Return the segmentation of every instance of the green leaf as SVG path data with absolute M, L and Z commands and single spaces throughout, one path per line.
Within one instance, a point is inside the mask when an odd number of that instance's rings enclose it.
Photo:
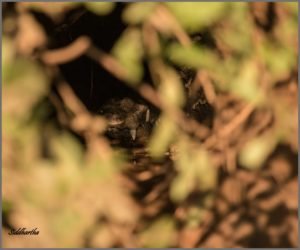
M 83 149 L 79 143 L 72 135 L 67 133 L 62 133 L 64 134 L 54 135 L 51 138 L 51 149 L 57 159 L 62 166 L 64 166 L 64 171 L 68 171 L 66 172 L 70 174 L 75 174 L 83 162 Z
M 2 201 L 2 210 L 3 214 L 7 214 L 11 211 L 13 207 L 13 203 L 11 201 L 4 199 Z
M 2 53 L 3 51 L 2 60 L 2 83 L 5 84 L 9 83 L 9 77 L 11 70 L 14 58 L 15 52 L 15 48 L 13 45 L 13 41 L 5 36 L 3 36 L 2 41 Z
M 117 58 L 123 67 L 127 70 L 129 83 L 133 84 L 137 84 L 142 79 L 143 75 L 142 59 L 144 54 L 142 45 L 141 34 L 138 29 L 130 28 L 125 31 L 114 46 L 112 50 L 112 54 Z
M 115 7 L 115 3 L 113 2 L 85 2 L 84 4 L 87 9 L 92 12 L 93 12 L 98 15 L 106 15 L 110 13 L 114 8 Z
M 180 202 L 187 198 L 187 197 L 193 189 L 194 187 L 194 179 L 193 172 L 191 171 L 185 171 L 184 173 L 180 173 L 172 182 L 170 189 L 170 198 L 175 202 Z
M 250 141 L 244 146 L 240 152 L 239 157 L 239 161 L 242 166 L 249 169 L 256 169 L 260 168 L 275 147 L 277 143 L 274 137 L 270 135 L 266 136 L 262 136 L 257 138 L 255 138 Z
M 262 90 L 259 86 L 258 77 L 258 70 L 257 66 L 254 61 L 249 60 L 241 67 L 239 75 L 235 78 L 230 86 L 230 88 L 231 92 L 248 101 L 254 104 L 259 104 L 263 102 L 264 98 L 264 94 Z
M 207 210 L 201 206 L 199 205 L 197 206 L 193 206 L 188 209 L 187 214 L 187 219 L 186 223 L 188 227 L 194 227 L 194 228 L 199 226 L 199 225 L 203 219 Z
M 159 120 L 155 127 L 152 135 L 150 139 L 148 144 L 150 155 L 154 158 L 161 158 L 167 150 L 170 144 L 176 139 L 177 131 L 177 127 L 173 120 L 169 118 L 166 114 L 163 114 L 159 119 Z
M 156 220 L 144 231 L 140 234 L 140 238 L 142 243 L 142 246 L 146 248 L 164 248 L 169 247 L 169 246 L 174 244 L 176 230 L 175 232 L 175 225 L 174 221 L 171 217 L 165 216 Z
M 174 43 L 167 47 L 166 52 L 167 57 L 173 62 L 178 65 L 190 67 L 196 69 L 203 67 L 204 68 L 210 69 L 214 69 L 219 62 L 218 58 L 215 53 L 206 48 L 194 45 L 188 47 L 184 46 L 181 45 L 177 43 Z
M 272 41 L 269 40 L 262 43 L 261 44 L 259 48 L 259 54 L 262 59 L 272 74 L 272 77 L 277 78 L 279 78 L 289 73 L 289 71 L 297 65 L 297 56 L 292 49 L 292 48 L 281 46 L 278 44 L 276 44 Z
M 184 28 L 189 31 L 194 32 L 202 30 L 204 28 L 208 27 L 216 22 L 225 15 L 227 14 L 227 9 L 230 3 L 217 2 L 213 2 L 207 3 L 206 2 L 200 3 L 187 2 L 181 3 L 168 2 L 165 3 L 172 12 L 177 19 Z
M 293 16 L 293 18 L 297 19 L 298 21 L 298 7 L 299 3 L 296 1 L 294 2 L 283 2 L 280 4 L 285 5 L 290 9 L 290 10 Z
M 159 93 L 162 99 L 168 104 L 177 107 L 181 107 L 183 106 L 185 102 L 185 98 L 183 85 L 180 79 L 180 78 L 175 71 L 170 68 L 165 67 L 167 68 L 165 68 L 159 72 L 160 78 L 160 80 Z
M 82 216 L 79 212 L 75 211 L 75 209 L 65 206 L 66 207 L 62 207 L 59 211 L 56 211 L 53 215 L 52 213 L 51 219 L 49 222 L 49 226 L 51 231 L 55 237 L 63 247 L 74 247 L 75 237 L 79 236 L 82 229 L 84 228 L 85 224 L 86 217 Z M 77 228 L 76 232 L 71 233 L 74 228 Z
M 29 60 L 26 60 L 22 58 L 19 58 L 13 62 L 9 68 L 9 70 L 6 75 L 6 83 L 3 87 L 3 101 L 4 105 L 2 110 L 4 115 L 8 115 L 14 117 L 14 119 L 23 120 L 23 121 L 29 118 L 31 114 L 31 110 L 46 93 L 47 93 L 49 86 L 48 82 L 49 80 L 43 69 L 38 65 Z
M 110 155 L 92 154 L 89 156 L 89 160 L 87 163 L 87 167 L 84 169 L 83 174 L 88 182 L 90 182 L 93 180 L 97 181 L 97 183 L 100 179 L 101 181 L 110 180 L 114 175 L 120 171 L 125 161 L 125 155 L 123 152 L 115 150 Z
M 142 23 L 145 19 L 149 18 L 148 17 L 154 9 L 157 4 L 158 3 L 152 2 L 135 2 L 137 3 L 132 3 L 128 5 L 128 6 L 123 13 L 122 17 L 124 21 L 128 23 L 129 24 L 137 24 Z
M 234 51 L 232 52 L 238 53 L 238 56 L 245 56 L 253 52 L 253 43 L 251 39 L 251 31 L 256 27 L 253 27 L 252 23 L 250 18 L 247 18 L 247 15 L 249 15 L 249 8 L 248 4 L 240 2 L 241 3 L 235 3 L 231 5 L 231 9 L 230 13 L 226 19 L 224 26 L 220 25 L 214 31 L 214 36 L 220 40 L 228 49 Z
M 205 149 L 199 148 L 195 153 L 194 157 L 195 171 L 195 177 L 197 178 L 199 185 L 199 189 L 203 191 L 205 191 L 212 190 L 216 185 L 217 175 L 216 170 L 213 165 L 209 154 Z
M 175 159 L 175 164 L 178 171 L 178 176 L 174 180 L 171 186 L 170 195 L 171 199 L 175 202 L 180 202 L 186 198 L 193 189 L 198 189 L 202 191 L 208 191 L 214 189 L 216 185 L 217 177 L 216 169 L 214 167 L 211 161 L 209 153 L 198 145 L 194 145 L 190 139 L 181 137 L 176 145 L 178 146 L 177 156 Z

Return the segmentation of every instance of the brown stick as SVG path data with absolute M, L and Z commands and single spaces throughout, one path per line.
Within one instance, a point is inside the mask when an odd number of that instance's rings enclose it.
M 67 47 L 64 48 L 46 52 L 41 57 L 44 62 L 51 65 L 64 63 L 80 56 L 84 54 L 97 62 L 104 68 L 109 72 L 119 79 L 125 82 L 127 81 L 127 71 L 121 66 L 117 60 L 108 54 L 93 45 L 91 41 L 88 37 L 80 37 Z M 182 129 L 190 134 L 195 135 L 198 139 L 203 140 L 207 136 L 208 132 L 208 128 L 199 124 L 194 120 L 190 118 L 186 117 L 182 111 L 178 109 L 174 109 L 162 101 L 160 97 L 152 87 L 146 83 L 142 83 L 138 89 L 128 84 L 133 90 L 138 92 L 142 97 L 161 110 L 165 110 L 172 116 L 174 120 Z
M 66 63 L 75 59 L 79 57 L 84 54 L 91 45 L 91 39 L 85 36 L 83 36 L 78 38 L 73 42 L 69 45 L 63 48 L 53 50 L 42 53 L 41 58 L 43 62 L 50 65 L 54 65 Z

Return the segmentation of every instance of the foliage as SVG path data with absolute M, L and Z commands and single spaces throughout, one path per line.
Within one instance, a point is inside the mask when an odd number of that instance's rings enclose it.
M 129 150 L 112 147 L 104 134 L 107 123 L 103 117 L 90 113 L 70 91 L 59 87 L 60 100 L 53 94 L 52 85 L 59 75 L 57 68 L 46 64 L 38 55 L 47 49 L 48 33 L 38 31 L 27 49 L 21 41 L 29 41 L 30 30 L 40 30 L 38 20 L 34 24 L 28 19 L 20 19 L 25 15 L 31 15 L 30 9 L 41 12 L 56 22 L 63 19 L 68 11 L 82 8 L 102 17 L 108 16 L 116 9 L 117 3 L 77 3 L 15 3 L 17 19 L 11 18 L 8 5 L 4 5 L 2 74 L 3 102 L 2 112 L 3 136 L 2 201 L 4 218 L 13 228 L 38 227 L 40 234 L 37 238 L 23 238 L 14 243 L 7 233 L 7 227 L 3 227 L 4 247 L 172 247 L 199 246 L 197 242 L 185 244 L 182 239 L 185 231 L 205 225 L 220 187 L 219 172 L 228 169 L 228 175 L 246 169 L 252 171 L 264 171 L 271 156 L 281 144 L 288 145 L 294 155 L 298 152 L 297 129 L 297 63 L 298 53 L 297 40 L 298 18 L 297 3 L 275 3 L 275 20 L 270 31 L 264 27 L 268 14 L 261 9 L 258 16 L 250 3 L 128 3 L 120 16 L 127 26 L 107 55 L 115 64 L 111 64 L 108 70 L 118 65 L 126 74 L 122 81 L 140 94 L 145 76 L 144 61 L 148 64 L 156 96 L 160 101 L 160 115 L 144 148 L 149 154 L 143 171 L 139 172 L 140 165 L 133 161 Z M 207 126 L 201 119 L 199 127 L 194 127 L 190 117 L 184 115 L 185 108 L 191 101 L 199 83 L 209 103 L 215 110 L 212 126 Z M 158 185 L 144 198 L 140 198 L 138 190 L 143 179 Z M 193 69 L 196 75 L 189 85 L 183 80 L 178 69 Z M 13 28 L 21 27 L 20 20 L 26 20 L 26 31 Z M 138 175 L 136 184 L 128 179 L 129 175 Z M 159 182 L 161 173 L 167 177 Z

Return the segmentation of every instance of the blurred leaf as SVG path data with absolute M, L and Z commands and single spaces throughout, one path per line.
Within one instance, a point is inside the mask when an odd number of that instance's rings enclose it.
M 166 114 L 162 114 L 159 120 L 156 125 L 153 132 L 148 144 L 150 155 L 154 158 L 161 158 L 167 150 L 169 146 L 176 137 L 177 133 L 177 127 L 173 120 L 169 118 Z
M 141 80 L 143 76 L 143 72 L 142 59 L 144 54 L 142 44 L 140 31 L 137 29 L 131 28 L 133 29 L 127 29 L 122 35 L 119 39 L 114 46 L 112 50 L 113 55 L 118 59 L 121 64 L 127 71 L 129 75 L 127 80 L 133 84 L 137 84 Z
M 77 240 L 75 239 L 78 238 L 82 234 L 82 230 L 86 228 L 83 227 L 85 219 L 84 218 L 79 212 L 75 211 L 71 208 L 67 207 L 64 207 L 51 216 L 52 219 L 49 221 L 49 225 L 55 237 L 59 242 L 62 248 L 63 247 L 76 247 Z M 74 227 L 75 228 L 76 228 L 75 232 L 73 232 Z M 79 240 L 82 241 L 82 239 Z
M 3 36 L 2 41 L 2 50 L 3 54 L 2 55 L 2 83 L 5 84 L 9 83 L 9 75 L 11 71 L 12 66 L 15 54 L 15 48 L 13 45 L 13 41 L 9 38 L 5 36 Z
M 12 202 L 5 199 L 2 199 L 2 213 L 6 215 L 13 207 L 13 203 Z
M 192 206 L 188 209 L 187 216 L 187 226 L 192 227 L 198 227 L 201 222 L 203 219 L 207 210 L 204 208 L 200 206 Z
M 158 219 L 153 222 L 150 226 L 150 227 L 141 233 L 140 238 L 142 246 L 146 248 L 163 248 L 172 246 L 174 243 L 176 230 L 175 232 L 175 225 L 174 220 L 170 217 L 165 216 Z
M 39 150 L 41 145 L 40 144 L 40 136 L 38 128 L 38 124 L 32 124 L 29 126 L 19 126 L 19 130 L 16 135 L 16 141 L 18 145 L 19 154 L 22 159 L 22 164 L 20 164 L 20 167 L 26 169 L 28 171 L 37 164 L 37 160 L 39 157 L 40 152 Z M 28 142 L 30 142 L 30 146 L 28 146 Z
M 208 49 L 194 45 L 192 45 L 188 47 L 175 43 L 174 43 L 167 47 L 166 52 L 167 56 L 170 60 L 178 65 L 190 67 L 196 69 L 203 67 L 204 68 L 210 69 L 214 69 L 218 63 L 218 59 L 215 53 Z
M 91 158 L 88 164 L 87 168 L 84 172 L 84 177 L 89 181 L 94 180 L 96 181 L 108 179 L 112 178 L 120 169 L 119 163 L 115 161 L 114 158 L 102 159 L 98 158 L 100 157 L 95 156 L 92 160 Z
M 92 152 L 90 152 L 89 156 L 86 162 L 87 167 L 84 169 L 83 174 L 86 180 L 86 181 L 90 182 L 93 180 L 97 182 L 100 181 L 104 181 L 114 177 L 116 173 L 118 173 L 126 160 L 125 155 L 122 151 L 120 151 L 114 150 L 116 151 L 100 153 L 98 151 Z
M 216 88 L 223 91 L 230 91 L 230 86 L 232 81 L 240 72 L 240 60 L 238 60 L 232 57 L 229 57 L 224 60 L 218 62 L 218 67 L 215 67 L 214 70 L 211 70 L 212 74 L 212 78 L 214 81 Z
M 16 39 L 11 40 L 10 35 L 20 31 L 12 24 L 9 29 L 5 27 L 2 46 L 3 100 L 2 104 L 4 164 L 3 173 L 3 212 L 11 225 L 39 225 L 41 236 L 38 248 L 51 243 L 56 247 L 81 247 L 87 244 L 93 247 L 109 247 L 130 245 L 132 238 L 138 247 L 175 247 L 198 240 L 200 224 L 213 204 L 219 168 L 214 167 L 215 158 L 222 150 L 211 154 L 203 145 L 180 130 L 166 109 L 157 123 L 147 146 L 152 157 L 162 158 L 172 144 L 170 155 L 166 161 L 172 160 L 177 174 L 172 180 L 168 191 L 176 212 L 176 217 L 159 217 L 167 213 L 159 204 L 164 204 L 166 196 L 160 196 L 145 209 L 159 215 L 152 221 L 144 217 L 144 212 L 139 205 L 141 201 L 135 194 L 139 193 L 141 187 L 124 178 L 121 167 L 126 163 L 126 174 L 145 182 L 160 174 L 160 167 L 164 167 L 165 161 L 156 164 L 148 171 L 139 168 L 148 163 L 138 150 L 138 164 L 132 164 L 132 159 L 116 152 L 115 148 L 94 147 L 89 143 L 83 145 L 73 134 L 65 132 L 65 128 L 57 125 L 57 117 L 53 117 L 53 109 L 43 104 L 42 100 L 49 104 L 48 95 L 50 91 L 49 81 L 57 74 L 50 69 L 46 73 L 33 58 L 22 58 L 16 46 Z M 122 16 L 124 23 L 131 25 L 120 37 L 112 50 L 113 56 L 129 74 L 128 83 L 137 84 L 143 79 L 144 60 L 149 63 L 148 58 L 144 58 L 142 34 L 143 26 L 158 4 L 165 5 L 179 18 L 178 22 L 191 33 L 200 31 L 201 40 L 192 46 L 184 47 L 174 42 L 167 32 L 160 32 L 164 28 L 152 30 L 154 36 L 159 35 L 153 44 L 158 48 L 165 48 L 150 59 L 150 69 L 160 96 L 170 108 L 179 108 L 185 104 L 183 84 L 169 62 L 197 70 L 205 69 L 220 98 L 216 99 L 216 118 L 228 119 L 234 109 L 244 101 L 257 104 L 264 99 L 272 115 L 272 126 L 266 127 L 266 134 L 250 140 L 238 153 L 238 160 L 241 166 L 253 170 L 262 166 L 279 143 L 287 144 L 295 155 L 298 149 L 297 122 L 297 86 L 294 72 L 297 68 L 298 3 L 280 3 L 276 8 L 277 18 L 270 32 L 265 32 L 254 23 L 249 3 L 149 3 L 128 3 Z M 29 3 L 16 3 L 17 13 L 8 13 L 3 18 L 14 18 L 32 7 L 51 16 L 55 22 L 64 20 L 64 14 L 75 6 L 83 7 L 99 15 L 109 14 L 117 4 L 113 2 L 61 3 Z M 277 86 L 266 93 L 261 90 L 261 80 Z M 26 43 L 20 36 L 23 51 L 36 47 Z M 258 124 L 260 118 L 268 120 L 268 115 L 258 108 Z M 196 227 L 182 235 L 182 225 Z M 155 63 L 166 60 L 166 65 L 155 67 Z M 155 178 L 160 183 L 149 182 L 150 186 L 160 184 L 161 178 Z M 25 244 L 31 244 L 32 240 L 26 237 Z M 237 102 L 233 94 L 244 99 Z M 231 107 L 231 97 L 234 103 Z
M 208 2 L 198 3 L 187 2 L 183 3 L 178 3 L 167 2 L 165 3 L 173 13 L 182 26 L 187 30 L 193 32 L 199 31 L 202 29 L 210 26 L 216 22 L 225 15 L 226 15 L 228 6 L 230 5 L 230 3 L 220 2 L 214 2 L 206 3 Z
M 296 58 L 296 54 L 298 54 L 298 49 L 297 45 L 298 39 L 298 17 L 296 20 L 292 18 L 286 18 L 286 19 L 282 21 L 277 25 L 275 29 L 276 35 L 282 47 L 289 50 L 289 53 L 294 54 Z
M 79 143 L 72 135 L 67 133 L 62 133 L 64 134 L 57 135 L 53 135 L 51 138 L 51 149 L 53 152 L 59 163 L 62 167 L 62 169 L 65 173 L 67 175 L 70 177 L 75 174 L 76 174 L 83 162 L 83 149 Z
M 259 50 L 259 54 L 269 70 L 271 71 L 272 77 L 278 80 L 277 78 L 283 77 L 287 75 L 292 68 L 296 67 L 297 63 L 297 57 L 291 48 L 285 47 L 283 47 L 273 42 L 268 40 L 260 44 Z
M 218 26 L 214 31 L 214 35 L 219 39 L 221 43 L 224 43 L 227 48 L 238 54 L 238 56 L 245 56 L 253 52 L 253 43 L 251 39 L 251 30 L 254 30 L 252 25 L 251 20 L 247 15 L 249 15 L 249 4 L 242 2 L 238 2 L 231 5 L 231 10 L 223 25 Z M 239 23 L 239 25 L 235 24 Z
M 25 120 L 29 118 L 31 113 L 30 111 L 33 107 L 40 99 L 43 96 L 47 93 L 49 87 L 48 83 L 48 79 L 41 67 L 31 61 L 19 58 L 20 59 L 15 60 L 6 76 L 6 84 L 3 89 L 3 109 L 2 107 L 3 114 L 7 114 L 12 117 L 18 120 Z
M 90 11 L 93 12 L 98 15 L 106 15 L 110 13 L 114 8 L 115 7 L 115 3 L 113 2 L 83 2 L 84 6 Z
M 171 184 L 170 191 L 170 198 L 175 202 L 180 202 L 187 198 L 187 197 L 193 189 L 194 187 L 194 179 L 193 172 L 191 171 L 186 171 L 182 173 L 175 177 Z
M 298 20 L 298 10 L 299 12 L 298 7 L 299 3 L 297 1 L 293 2 L 292 1 L 290 2 L 281 2 L 282 5 L 286 5 L 290 10 L 293 15 L 293 19 L 294 18 Z
M 180 78 L 175 71 L 170 68 L 165 68 L 159 71 L 160 78 L 159 93 L 162 99 L 166 103 L 174 107 L 181 107 L 184 105 L 185 101 L 184 88 L 182 83 L 181 82 Z
M 239 75 L 235 78 L 230 86 L 230 88 L 231 92 L 248 101 L 254 104 L 260 104 L 264 99 L 264 94 L 261 89 L 258 80 L 259 80 L 258 75 L 258 70 L 257 66 L 254 61 L 248 60 L 241 67 Z
M 206 191 L 214 189 L 216 186 L 217 175 L 216 170 L 213 165 L 211 161 L 211 157 L 207 151 L 201 148 L 196 151 L 194 160 L 196 176 L 195 176 L 198 180 L 200 190 L 202 191 Z
M 270 154 L 274 149 L 276 145 L 276 141 L 274 137 L 275 136 L 269 135 L 267 136 L 261 136 L 253 139 L 246 144 L 241 150 L 239 156 L 239 161 L 242 166 L 249 169 L 256 169 L 260 168 Z
M 176 167 L 179 172 L 177 176 L 172 183 L 170 193 L 171 199 L 176 202 L 180 202 L 186 198 L 193 189 L 197 188 L 202 191 L 208 191 L 214 189 L 216 186 L 217 175 L 216 170 L 211 162 L 208 152 L 203 149 L 197 145 L 193 145 L 191 141 L 187 138 L 181 137 L 177 144 L 178 148 L 178 154 L 175 160 Z
M 123 13 L 122 16 L 123 20 L 128 23 L 131 24 L 137 24 L 142 23 L 145 19 L 149 18 L 148 17 L 154 9 L 157 4 L 158 3 L 152 2 L 138 2 L 134 3 L 130 3 Z

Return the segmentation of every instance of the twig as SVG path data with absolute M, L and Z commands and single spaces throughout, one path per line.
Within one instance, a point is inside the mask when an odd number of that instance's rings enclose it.
M 84 54 L 97 62 L 109 72 L 126 84 L 128 72 L 121 66 L 117 60 L 108 54 L 94 46 L 88 37 L 80 37 L 70 45 L 68 47 L 52 51 L 46 52 L 43 54 L 42 59 L 45 63 L 54 64 L 60 64 Z M 203 140 L 209 132 L 207 127 L 201 125 L 193 119 L 186 117 L 181 110 L 173 108 L 162 100 L 155 90 L 148 83 L 142 83 L 138 89 L 128 84 L 133 90 L 138 92 L 143 98 L 159 109 L 167 111 L 178 125 L 185 131 L 190 134 L 195 135 L 198 139 Z M 73 110 L 81 111 L 85 110 L 82 104 L 79 106 L 72 98 L 69 100 L 65 100 Z M 78 52 L 74 50 L 78 48 Z
M 190 38 L 186 33 L 177 20 L 167 8 L 163 5 L 159 5 L 156 9 L 154 13 L 152 15 L 150 19 L 150 23 L 158 30 L 163 33 L 173 33 L 174 35 L 180 43 L 184 46 L 188 46 L 192 43 Z
M 69 45 L 63 48 L 53 50 L 44 52 L 42 53 L 41 58 L 43 62 L 49 65 L 54 65 L 66 63 L 75 59 L 79 57 L 84 54 L 91 45 L 91 39 L 85 36 L 81 36 Z
M 218 133 L 219 136 L 223 138 L 228 136 L 230 134 L 241 124 L 247 119 L 254 109 L 254 108 L 253 104 L 249 103 L 243 109 L 232 121 L 221 129 Z

